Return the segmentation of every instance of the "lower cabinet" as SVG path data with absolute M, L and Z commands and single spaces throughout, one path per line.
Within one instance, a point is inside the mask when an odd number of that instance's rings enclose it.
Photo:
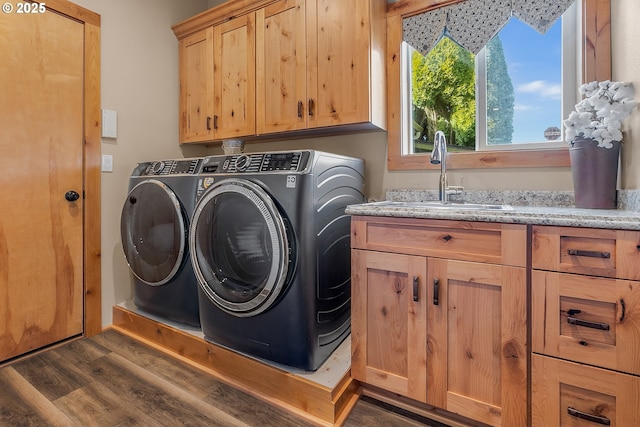
M 531 314 L 532 324 L 532 425 L 536 427 L 559 426 L 640 426 L 640 231 L 630 231 L 564 227 L 532 226 Z
M 640 377 L 600 368 L 581 364 L 537 354 L 532 354 L 532 425 L 544 427 L 553 426 L 589 427 L 602 426 L 638 426 L 640 422 Z
M 492 426 L 527 426 L 527 325 L 526 226 L 447 221 L 361 218 L 355 217 L 352 232 L 352 376 L 362 382 Z

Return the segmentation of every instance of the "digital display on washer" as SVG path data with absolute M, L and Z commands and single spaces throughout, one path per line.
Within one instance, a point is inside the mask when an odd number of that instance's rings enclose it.
M 191 171 L 192 162 L 189 160 L 185 160 L 187 161 L 175 161 L 171 170 L 171 174 L 183 174 L 190 173 Z
M 265 154 L 265 158 L 263 162 L 262 171 L 297 171 L 299 168 L 301 153 L 297 152 L 290 152 L 288 153 L 273 153 Z

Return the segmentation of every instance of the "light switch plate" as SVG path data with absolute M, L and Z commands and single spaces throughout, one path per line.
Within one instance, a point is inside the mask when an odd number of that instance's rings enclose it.
M 113 156 L 111 155 L 103 154 L 102 156 L 102 160 L 101 171 L 104 172 L 113 172 Z
M 102 109 L 102 137 L 107 138 L 117 138 L 117 112 L 112 110 Z

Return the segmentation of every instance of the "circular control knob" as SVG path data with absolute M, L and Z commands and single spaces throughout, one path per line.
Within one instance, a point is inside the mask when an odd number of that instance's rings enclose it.
M 164 168 L 164 162 L 160 161 L 159 161 L 152 163 L 151 170 L 150 168 L 151 173 L 156 174 L 160 173 Z
M 237 158 L 236 163 L 236 169 L 239 171 L 243 171 L 247 169 L 250 164 L 250 157 L 247 155 L 242 155 Z

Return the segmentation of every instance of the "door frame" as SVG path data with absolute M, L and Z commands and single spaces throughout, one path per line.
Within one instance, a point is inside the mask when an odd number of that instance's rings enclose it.
M 46 0 L 46 9 L 63 15 L 80 22 L 84 25 L 84 81 L 83 94 L 84 98 L 83 113 L 83 182 L 84 213 L 83 222 L 83 262 L 84 266 L 83 277 L 83 335 L 89 337 L 102 332 L 101 279 L 101 139 L 101 105 L 100 46 L 101 42 L 100 25 L 100 15 L 66 0 Z

